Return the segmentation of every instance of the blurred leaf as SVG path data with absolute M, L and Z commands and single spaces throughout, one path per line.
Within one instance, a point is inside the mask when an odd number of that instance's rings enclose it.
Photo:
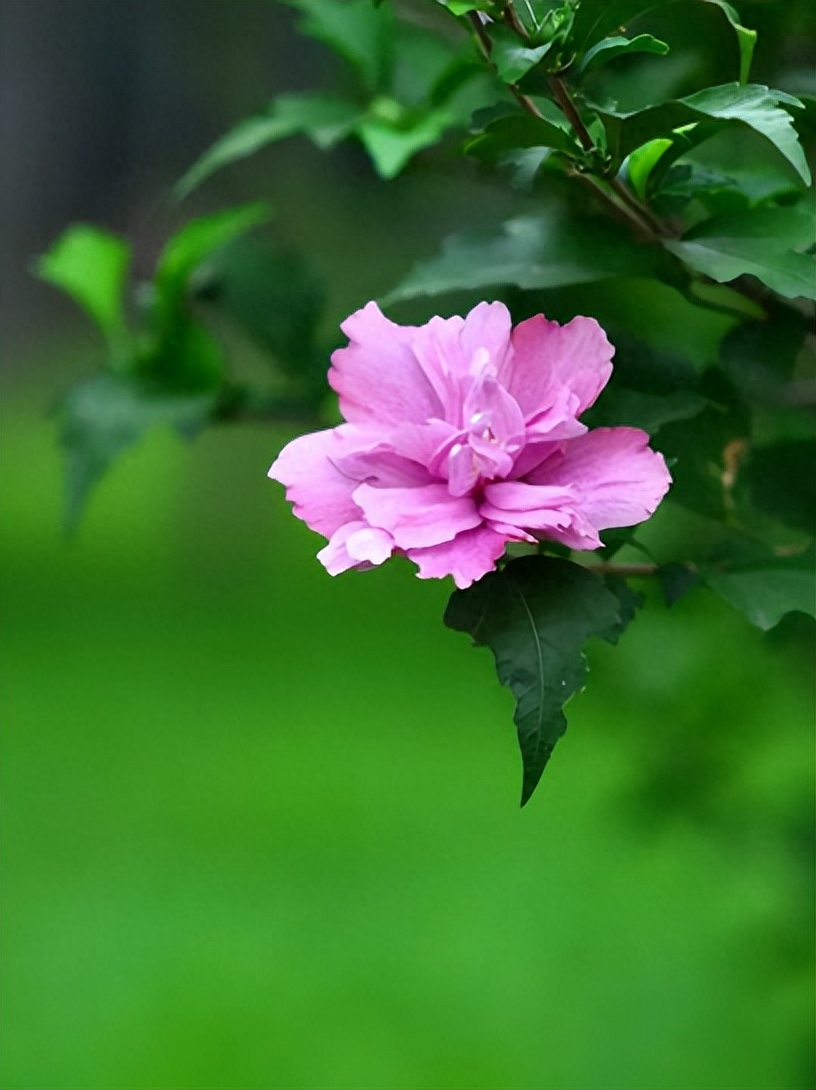
M 157 296 L 156 305 L 160 312 L 171 311 L 177 308 L 186 293 L 188 281 L 191 274 L 209 255 L 238 236 L 269 220 L 271 213 L 268 205 L 259 202 L 235 207 L 203 216 L 188 222 L 171 238 L 162 251 L 157 265 L 155 283 Z
M 569 218 L 561 208 L 544 215 L 522 217 L 508 221 L 500 231 L 491 235 L 455 235 L 445 242 L 440 256 L 418 265 L 398 287 L 387 295 L 387 302 L 457 290 L 477 289 L 505 284 L 529 290 L 589 282 L 626 274 L 648 275 L 652 255 L 650 251 L 634 242 L 626 232 L 604 222 L 581 221 Z
M 159 391 L 173 396 L 201 394 L 214 391 L 220 384 L 224 376 L 224 363 L 222 349 L 213 335 L 191 316 L 183 306 L 165 315 L 161 325 L 137 359 L 135 371 L 142 379 Z
M 805 207 L 798 206 L 770 208 L 730 217 L 719 217 L 707 220 L 686 234 L 682 240 L 664 240 L 664 246 L 691 267 L 721 283 L 730 281 L 743 274 L 751 274 L 775 291 L 788 298 L 804 297 L 816 299 L 816 263 L 813 255 L 798 252 L 813 245 L 813 216 Z
M 812 570 L 778 566 L 736 571 L 704 571 L 703 576 L 705 584 L 727 601 L 753 624 L 764 630 L 772 629 L 789 612 L 800 612 L 812 615 L 816 614 L 816 573 Z
M 308 135 L 321 150 L 331 147 L 350 133 L 361 114 L 360 108 L 355 104 L 328 94 L 307 92 L 300 94 L 281 95 L 272 103 L 267 114 L 246 119 L 222 137 L 204 153 L 179 181 L 175 188 L 176 196 L 181 200 L 219 169 L 251 155 L 266 146 L 281 139 L 300 134 Z
M 592 427 L 603 426 L 627 426 L 640 428 L 653 435 L 666 424 L 692 418 L 705 409 L 708 404 L 707 398 L 693 392 L 678 392 L 667 394 L 651 394 L 617 385 L 613 382 L 604 391 L 600 399 L 582 419 Z
M 601 67 L 617 57 L 623 55 L 630 55 L 636 53 L 649 53 L 663 55 L 669 53 L 669 46 L 664 42 L 648 34 L 641 34 L 632 39 L 620 36 L 608 37 L 595 44 L 583 57 L 578 66 L 578 71 L 582 76 L 591 69 Z
M 721 10 L 734 30 L 737 37 L 740 57 L 740 64 L 739 83 L 743 85 L 747 83 L 754 49 L 757 37 L 756 31 L 744 27 L 741 23 L 739 14 L 733 6 L 725 0 L 706 0 L 704 1 L 713 4 Z
M 47 253 L 36 260 L 35 271 L 40 277 L 68 294 L 95 322 L 107 340 L 111 353 L 120 357 L 127 347 L 128 334 L 123 311 L 123 295 L 130 262 L 131 252 L 129 244 L 114 235 L 96 227 L 80 224 L 68 228 Z
M 705 408 L 691 417 L 666 423 L 660 430 L 653 445 L 674 462 L 671 469 L 674 481 L 669 497 L 670 501 L 719 522 L 725 522 L 730 504 L 731 475 L 729 471 L 732 455 L 750 434 L 751 417 L 741 392 L 721 370 L 712 367 L 701 378 L 699 392 L 708 402 Z
M 816 530 L 816 439 L 785 440 L 751 451 L 750 459 L 742 474 L 742 480 L 747 488 L 750 500 L 756 507 L 785 523 L 810 535 Z
M 326 356 L 315 345 L 317 326 L 325 303 L 326 293 L 324 284 L 313 274 L 302 257 L 296 254 L 277 251 L 253 239 L 242 239 L 218 251 L 206 268 L 206 278 L 197 289 L 197 295 L 217 307 L 241 328 L 263 350 L 271 354 L 287 374 L 324 394 L 327 364 Z
M 491 29 L 491 39 L 493 46 L 489 58 L 495 66 L 500 79 L 508 83 L 516 83 L 542 59 L 550 50 L 554 43 L 550 41 L 534 47 L 526 46 L 516 33 L 508 27 L 498 26 Z
M 700 584 L 701 578 L 698 572 L 687 564 L 675 563 L 669 563 L 660 566 L 657 573 L 666 605 L 671 606 Z
M 733 83 L 706 89 L 684 98 L 636 111 L 622 112 L 597 106 L 592 107 L 602 119 L 607 132 L 610 151 L 621 161 L 636 149 L 654 139 L 670 137 L 674 131 L 695 122 L 706 121 L 747 126 L 770 142 L 793 167 L 806 185 L 810 184 L 810 172 L 790 114 L 779 105 L 801 109 L 802 103 L 791 95 L 759 85 L 741 85 Z
M 91 488 L 98 482 L 114 459 L 126 448 L 136 442 L 149 429 L 158 425 L 170 426 L 185 437 L 193 434 L 205 424 L 214 402 L 212 395 L 170 396 L 143 385 L 133 378 L 106 373 L 97 375 L 74 388 L 58 409 L 60 443 L 64 449 L 66 470 L 65 519 L 68 530 L 75 529 Z
M 440 5 L 448 9 L 453 15 L 458 16 L 469 13 L 471 11 L 489 11 L 496 6 L 495 0 L 436 0 Z
M 539 555 L 514 559 L 498 572 L 490 573 L 467 589 L 453 592 L 443 620 L 448 627 L 470 634 L 477 646 L 488 646 L 493 653 L 500 682 L 512 690 L 517 702 L 515 717 L 524 768 L 521 806 L 528 801 L 538 783 L 554 747 L 568 725 L 562 709 L 569 699 L 582 688 L 587 669 L 582 649 L 589 636 L 597 635 L 615 643 L 623 628 L 621 597 L 609 590 L 597 575 L 571 562 Z
M 373 93 L 386 87 L 390 76 L 394 34 L 393 15 L 389 5 L 375 6 L 368 0 L 285 0 L 304 15 L 299 27 L 302 33 L 321 41 L 345 59 L 356 71 L 368 91 Z
M 445 130 L 458 122 L 447 108 L 442 107 L 432 111 L 407 125 L 401 118 L 392 122 L 387 119 L 375 116 L 364 119 L 356 128 L 356 132 L 371 158 L 376 170 L 381 177 L 388 179 L 395 177 L 416 153 L 438 142 Z

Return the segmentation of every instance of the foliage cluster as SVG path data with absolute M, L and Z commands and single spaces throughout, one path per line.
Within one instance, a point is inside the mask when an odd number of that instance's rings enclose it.
M 213 175 L 275 141 L 301 134 L 325 151 L 348 138 L 360 142 L 382 179 L 439 162 L 492 175 L 496 184 L 515 187 L 524 210 L 495 230 L 455 235 L 382 297 L 388 306 L 461 292 L 504 299 L 517 320 L 541 311 L 560 320 L 587 313 L 604 324 L 617 348 L 614 378 L 586 423 L 643 427 L 670 463 L 675 484 L 658 518 L 641 529 L 609 532 L 600 554 L 571 556 L 545 542 L 533 554 L 507 557 L 498 572 L 452 597 L 444 620 L 494 652 L 500 679 L 517 698 L 516 721 L 524 764 L 522 803 L 528 800 L 566 723 L 562 707 L 584 682 L 583 646 L 592 635 L 615 642 L 643 602 L 628 581 L 656 577 L 669 605 L 697 587 L 708 587 L 765 630 L 790 612 L 814 610 L 813 351 L 814 225 L 811 169 L 816 96 L 750 82 L 757 35 L 726 0 L 385 0 L 286 0 L 300 12 L 302 31 L 335 51 L 347 69 L 344 91 L 285 94 L 225 135 L 196 162 L 176 186 L 181 200 Z M 188 222 L 165 244 L 151 285 L 129 285 L 129 244 L 94 226 L 73 225 L 36 265 L 40 275 L 75 298 L 99 327 L 107 347 L 105 365 L 71 392 L 59 409 L 60 435 L 66 458 L 66 518 L 74 526 L 90 489 L 122 450 L 154 425 L 169 425 L 186 436 L 221 422 L 256 418 L 331 423 L 325 395 L 327 352 L 317 333 L 325 292 L 303 257 L 279 251 L 252 232 L 272 214 L 260 203 L 221 211 Z M 230 374 L 224 348 L 209 327 L 219 313 L 253 339 L 271 363 L 267 389 L 250 388 Z M 718 55 L 702 57 L 696 46 L 711 39 Z

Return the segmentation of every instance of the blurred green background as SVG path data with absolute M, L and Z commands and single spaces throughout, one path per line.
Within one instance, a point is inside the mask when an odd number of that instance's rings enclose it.
M 527 810 L 517 810 L 520 774 L 509 695 L 498 688 L 490 656 L 440 625 L 449 586 L 415 580 L 407 563 L 330 580 L 313 556 L 321 542 L 296 520 L 264 471 L 289 434 L 259 427 L 222 428 L 188 446 L 160 431 L 125 456 L 95 494 L 76 540 L 60 535 L 60 462 L 48 405 L 95 364 L 99 347 L 64 302 L 26 276 L 25 263 L 72 219 L 95 219 L 134 236 L 146 269 L 175 215 L 161 196 L 207 142 L 274 93 L 329 79 L 319 48 L 293 39 L 290 13 L 257 1 L 2 0 L 4 159 L 14 165 L 3 186 L 4 278 L 3 495 L 4 929 L 2 1086 L 12 1088 L 406 1087 L 599 1088 L 810 1088 L 812 1081 L 812 627 L 796 616 L 765 637 L 704 591 L 667 611 L 654 597 L 618 647 L 593 646 L 589 689 L 570 705 L 570 726 Z M 279 211 L 278 238 L 306 249 L 330 280 L 330 323 L 394 284 L 415 254 L 433 252 L 440 233 L 498 210 L 487 181 L 440 178 L 425 164 L 383 187 L 353 148 L 327 158 L 293 143 L 211 187 L 206 206 L 270 193 Z

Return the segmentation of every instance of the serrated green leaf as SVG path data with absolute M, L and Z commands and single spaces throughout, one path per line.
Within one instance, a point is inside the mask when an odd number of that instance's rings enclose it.
M 578 71 L 582 76 L 590 70 L 599 68 L 622 55 L 629 55 L 637 53 L 648 53 L 660 55 L 666 55 L 670 50 L 668 44 L 648 34 L 643 34 L 631 39 L 618 35 L 606 38 L 595 44 L 584 56 L 578 66 Z
M 446 626 L 470 634 L 477 646 L 488 646 L 493 653 L 500 682 L 510 688 L 517 701 L 515 719 L 524 768 L 521 804 L 527 803 L 539 781 L 555 745 L 567 727 L 563 706 L 583 685 L 587 668 L 582 649 L 591 635 L 615 641 L 623 630 L 622 601 L 597 575 L 569 561 L 533 555 L 510 561 L 502 570 L 487 575 L 466 590 L 454 591 L 444 617 Z
M 138 441 L 144 433 L 154 426 L 169 426 L 187 437 L 204 425 L 214 403 L 212 395 L 174 396 L 160 393 L 130 377 L 106 373 L 98 375 L 75 387 L 58 409 L 59 437 L 65 455 L 65 523 L 70 531 L 76 527 L 90 491 L 121 452 Z
M 93 320 L 106 338 L 111 352 L 116 357 L 122 357 L 129 339 L 123 308 L 123 297 L 131 256 L 130 245 L 111 233 L 90 225 L 78 224 L 67 229 L 46 254 L 42 255 L 35 263 L 35 270 L 38 276 L 68 294 Z
M 636 111 L 623 112 L 592 106 L 605 125 L 610 152 L 620 161 L 647 142 L 659 138 L 671 138 L 675 131 L 696 122 L 716 122 L 722 126 L 731 124 L 748 127 L 768 141 L 791 165 L 805 184 L 810 184 L 810 172 L 790 114 L 782 106 L 802 108 L 801 101 L 786 93 L 759 85 L 741 85 L 733 83 L 706 89 L 684 98 Z
M 279 140 L 301 134 L 308 136 L 320 149 L 327 149 L 340 141 L 350 133 L 362 112 L 356 104 L 334 96 L 316 92 L 279 96 L 271 105 L 268 113 L 244 120 L 213 144 L 194 164 L 176 184 L 175 192 L 178 199 L 183 199 L 218 170 L 244 158 Z
M 776 626 L 787 613 L 800 612 L 816 616 L 816 573 L 812 570 L 798 569 L 781 565 L 734 572 L 703 570 L 703 579 L 706 585 L 717 593 L 755 625 L 765 631 Z
M 521 806 L 531 798 L 551 754 L 567 726 L 562 707 L 583 687 L 587 665 L 581 649 L 592 634 L 614 642 L 623 628 L 620 598 L 590 571 L 568 561 L 537 555 L 512 560 L 498 572 L 491 572 L 465 591 L 453 591 L 443 620 L 449 628 L 470 634 L 476 646 L 487 646 L 494 654 L 500 682 L 511 690 L 516 700 L 515 720 L 524 768 Z
M 423 295 L 434 295 L 456 290 L 478 289 L 500 285 L 511 285 L 527 290 L 561 287 L 625 275 L 648 275 L 652 252 L 634 242 L 628 234 L 612 225 L 570 219 L 564 210 L 559 209 L 542 216 L 528 216 L 510 220 L 497 233 L 454 236 L 445 241 L 441 256 L 417 265 L 404 281 L 387 296 L 388 303 Z
M 691 267 L 721 283 L 730 281 L 744 274 L 752 274 L 773 290 L 788 298 L 816 298 L 816 260 L 813 255 L 799 252 L 813 243 L 813 217 L 801 206 L 792 206 L 759 210 L 732 217 L 717 217 L 706 221 L 690 231 L 680 240 L 664 240 L 664 246 Z
M 394 15 L 387 4 L 376 8 L 369 0 L 285 0 L 301 12 L 303 17 L 299 27 L 302 33 L 321 41 L 345 59 L 357 73 L 367 90 L 372 93 L 385 89 L 388 84 L 393 59 Z
M 525 44 L 511 28 L 500 26 L 492 30 L 491 39 L 493 47 L 490 56 L 491 62 L 495 65 L 497 73 L 504 82 L 513 84 L 517 82 L 542 60 L 555 44 L 551 41 L 532 47 Z

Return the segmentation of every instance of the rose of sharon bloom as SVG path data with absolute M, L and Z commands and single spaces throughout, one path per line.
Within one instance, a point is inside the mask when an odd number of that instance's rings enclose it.
M 421 328 L 393 324 L 372 301 L 341 324 L 350 344 L 334 352 L 329 377 L 347 424 L 294 439 L 283 449 L 268 475 L 285 485 L 296 515 L 329 540 L 317 557 L 331 574 L 380 564 L 393 554 L 404 554 L 417 564 L 421 579 L 450 576 L 463 589 L 494 568 L 507 543 L 549 539 L 580 551 L 600 548 L 599 530 L 638 524 L 652 515 L 672 480 L 662 457 L 649 448 L 647 433 L 627 426 L 590 430 L 578 420 L 610 379 L 613 348 L 595 319 L 578 316 L 563 326 L 538 315 L 514 327 L 503 303 L 480 303 L 465 317 L 433 318 Z

